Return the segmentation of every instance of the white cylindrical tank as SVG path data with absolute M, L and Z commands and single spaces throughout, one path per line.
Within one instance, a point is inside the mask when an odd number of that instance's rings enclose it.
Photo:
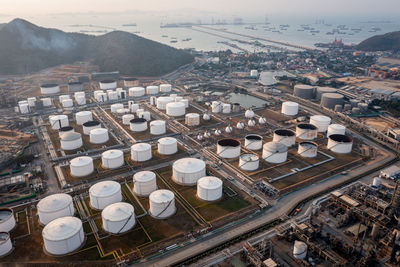
M 177 94 L 173 93 L 175 94 L 171 94 L 169 95 L 175 102 L 175 100 L 177 96 Z
M 207 176 L 200 178 L 197 182 L 197 197 L 205 201 L 214 201 L 218 200 L 222 198 L 222 193 L 223 185 L 222 180 L 216 177 L 212 176 Z
M 137 116 L 146 110 L 143 109 L 138 109 L 137 108 L 136 113 Z
M 171 92 L 172 88 L 171 84 L 161 84 L 159 87 L 161 93 Z
M 115 103 L 117 104 L 113 104 L 110 106 L 111 110 L 112 113 L 116 113 L 118 109 L 120 109 L 124 108 L 124 105 L 121 103 Z
M 0 208 L 0 232 L 9 232 L 15 228 L 16 224 L 15 218 L 14 217 L 13 210 L 9 208 Z
M 91 130 L 99 128 L 101 128 L 101 126 L 100 122 L 92 120 L 93 121 L 90 121 L 83 123 L 83 132 L 85 135 L 89 135 Z
M 181 116 L 185 115 L 185 104 L 181 102 L 171 102 L 173 103 L 168 103 L 166 106 L 166 114 L 170 116 Z
M 231 113 L 231 104 L 227 103 L 223 103 L 222 106 L 222 113 L 227 114 Z
M 146 197 L 150 195 L 153 192 L 157 190 L 156 174 L 154 172 L 150 171 L 142 171 L 135 173 L 133 176 L 133 181 L 134 187 L 133 185 L 133 190 L 135 194 L 142 197 Z
M 118 116 L 121 117 L 125 114 L 129 113 L 131 111 L 127 108 L 121 108 L 123 109 L 118 109 L 116 113 L 117 113 Z
M 166 107 L 168 103 L 174 102 L 174 99 L 170 97 L 160 96 L 162 97 L 158 97 L 156 102 L 157 109 L 162 110 L 166 110 Z
M 150 123 L 150 133 L 153 135 L 158 135 L 165 134 L 166 132 L 166 122 L 163 120 L 155 120 L 151 122 Z
M 75 99 L 77 103 L 77 105 L 85 105 L 86 103 L 86 97 L 84 96 L 76 96 Z
M 52 99 L 50 98 L 43 98 L 41 99 L 43 107 L 48 107 L 52 105 Z
M 245 115 L 246 118 L 251 119 L 255 116 L 255 114 L 253 110 L 249 109 L 250 110 L 246 110 Z
M 158 147 L 158 153 L 162 155 L 170 155 L 175 154 L 178 150 L 177 141 L 175 138 L 171 137 L 163 137 L 165 138 L 160 138 L 157 145 Z
M 286 161 L 287 160 L 287 156 L 288 148 L 287 146 L 281 143 L 275 142 L 269 142 L 264 144 L 263 149 L 262 158 L 266 161 L 270 163 L 282 163 Z
M 149 214 L 153 217 L 157 219 L 164 219 L 173 215 L 176 211 L 175 201 L 175 197 L 173 192 L 169 190 L 161 189 L 163 190 L 157 190 L 151 193 L 149 197 L 149 201 L 150 205 Z
M 174 98 L 175 102 L 181 102 L 183 98 L 182 96 L 177 96 Z
M 234 158 L 239 157 L 241 149 L 240 148 L 240 141 L 239 141 L 235 139 L 222 139 L 217 142 L 217 153 L 220 157 L 225 158 Z
M 11 252 L 13 248 L 11 240 L 9 233 L 5 232 L 0 232 L 0 257 L 6 256 L 7 255 Z
M 63 108 L 68 108 L 73 107 L 73 100 L 71 99 L 66 99 L 62 101 L 62 104 Z
M 65 100 L 71 99 L 70 98 L 70 96 L 68 95 L 60 95 L 59 98 L 59 102 L 61 103 Z
M 147 120 L 148 121 L 152 120 L 151 119 L 151 113 L 148 111 L 144 111 L 144 110 L 139 112 L 139 110 L 137 110 L 137 114 L 138 118 L 143 118 Z
M 70 163 L 70 171 L 72 176 L 77 177 L 83 177 L 91 174 L 94 170 L 93 160 L 91 157 L 87 156 L 80 156 L 82 157 L 77 157 L 71 160 Z
M 156 106 L 157 99 L 156 96 L 150 96 L 149 101 L 150 105 L 152 106 Z
M 107 93 L 102 93 L 104 92 L 98 94 L 98 100 L 96 101 L 101 102 L 106 102 L 108 100 Z
M 258 169 L 259 167 L 259 157 L 255 154 L 244 154 L 240 156 L 239 163 L 239 168 L 246 171 L 253 171 Z
M 282 114 L 290 116 L 294 116 L 298 114 L 299 107 L 298 103 L 289 101 L 282 103 L 282 111 L 281 109 Z
M 185 108 L 189 108 L 189 99 L 183 99 L 179 102 L 181 102 L 185 104 Z
M 304 242 L 298 241 L 296 240 L 294 244 L 293 254 L 294 258 L 298 260 L 302 260 L 306 258 L 307 252 L 307 246 Z
M 66 115 L 52 115 L 54 116 L 49 116 L 49 121 L 52 128 L 52 129 L 57 130 L 58 130 L 62 127 L 69 126 L 68 116 Z
M 108 130 L 104 128 L 98 128 L 90 131 L 90 143 L 95 144 L 101 144 L 106 143 L 109 139 Z
M 118 100 L 118 92 L 114 91 L 109 91 L 108 93 L 107 91 L 108 98 L 110 101 L 113 100 Z
M 339 134 L 333 134 L 328 137 L 328 141 L 327 148 L 336 153 L 343 154 L 350 153 L 352 150 L 353 140 L 350 136 Z
M 43 239 L 46 252 L 52 255 L 65 255 L 70 253 L 80 248 L 85 240 L 85 235 L 83 229 L 82 221 L 75 217 L 68 216 L 64 217 L 58 218 L 52 221 L 45 226 L 42 232 Z
M 129 88 L 129 96 L 132 97 L 139 97 L 145 95 L 145 88 L 141 87 L 131 87 L 133 88 Z
M 375 187 L 379 187 L 381 183 L 381 178 L 379 177 L 375 177 L 374 176 L 372 185 Z
M 282 143 L 288 147 L 290 147 L 294 145 L 295 144 L 296 136 L 295 132 L 291 131 L 293 130 L 283 129 L 278 129 L 274 131 L 273 140 L 274 142 L 278 142 Z
M 316 125 L 305 123 L 301 123 L 296 126 L 296 137 L 303 140 L 312 140 L 316 138 L 318 133 L 318 129 Z
M 151 95 L 153 95 L 158 94 L 159 90 L 158 86 L 157 86 L 151 85 L 153 86 L 147 86 L 146 89 L 146 94 Z
M 185 124 L 189 126 L 196 126 L 200 125 L 200 115 L 197 113 L 189 113 L 185 115 Z
M 30 112 L 29 104 L 27 103 L 19 103 L 19 109 L 21 114 L 26 114 Z
M 120 234 L 126 232 L 130 230 L 135 226 L 136 222 L 134 208 L 131 204 L 123 202 L 118 202 L 109 205 L 103 209 L 102 214 L 101 212 L 103 229 L 107 232 L 114 234 Z
M 210 115 L 205 113 L 205 115 L 204 113 L 202 118 L 204 119 L 202 120 L 209 121 L 211 119 Z
M 134 161 L 141 162 L 149 160 L 152 158 L 152 152 L 151 145 L 147 143 L 137 143 L 131 146 L 131 160 Z
M 222 103 L 219 101 L 212 101 L 211 106 L 212 112 L 215 113 L 220 113 L 222 109 Z
M 331 122 L 331 118 L 328 117 L 323 115 L 315 115 L 310 117 L 310 124 L 317 126 L 318 130 L 318 132 L 326 132 Z
M 39 218 L 39 222 L 44 225 L 46 225 L 50 222 L 58 218 L 69 216 L 73 216 L 75 212 L 73 201 L 72 197 L 70 195 L 62 193 L 54 194 L 41 199 L 37 205 L 37 209 Z
M 56 94 L 60 92 L 60 88 L 58 84 L 44 84 L 40 86 L 41 92 L 41 94 L 45 94 L 43 95 L 50 94 Z
M 81 112 L 77 112 L 75 115 L 77 125 L 82 125 L 86 122 L 94 120 L 93 119 L 92 112 L 90 111 L 79 111 Z
M 107 206 L 114 203 L 120 202 L 122 199 L 121 189 L 121 185 L 117 182 L 113 181 L 103 181 L 97 183 L 93 185 L 89 188 L 90 204 L 92 208 L 99 210 L 103 210 Z
M 143 118 L 135 118 L 130 121 L 130 130 L 134 132 L 141 132 L 146 131 L 148 127 L 147 124 L 147 120 Z
M 250 134 L 246 136 L 245 137 L 245 142 L 244 146 L 246 149 L 253 150 L 260 150 L 262 147 L 262 143 L 263 139 L 260 135 L 254 134 Z
M 66 150 L 74 150 L 79 148 L 82 147 L 83 143 L 82 138 L 80 133 L 74 132 L 69 132 L 71 133 L 66 133 L 62 135 L 60 140 L 61 148 L 61 149 Z
M 123 166 L 124 162 L 124 157 L 123 152 L 122 150 L 118 150 L 114 149 L 112 150 L 108 150 L 102 153 L 102 158 L 101 156 L 102 161 L 102 165 L 104 168 L 111 169 L 119 168 L 119 167 Z
M 136 117 L 132 114 L 126 114 L 122 116 L 122 123 L 125 125 L 130 125 L 130 121 Z
M 173 169 L 172 180 L 177 183 L 183 185 L 195 185 L 200 178 L 206 176 L 206 165 L 204 161 L 199 159 L 193 158 L 181 158 L 183 159 L 176 160 L 173 164 Z
M 317 143 L 308 141 L 302 141 L 304 142 L 300 142 L 298 146 L 298 154 L 303 157 L 310 158 L 317 157 L 318 147 Z
M 101 90 L 108 90 L 112 89 L 112 90 L 117 88 L 117 82 L 114 80 L 103 80 L 99 82 L 99 86 Z
M 328 137 L 333 134 L 339 134 L 344 135 L 346 131 L 346 127 L 340 124 L 330 124 L 328 127 L 327 133 L 327 137 Z
M 67 133 L 70 133 L 75 132 L 73 127 L 71 126 L 65 126 L 67 127 L 63 127 L 59 129 L 59 136 L 61 139 L 61 136 Z

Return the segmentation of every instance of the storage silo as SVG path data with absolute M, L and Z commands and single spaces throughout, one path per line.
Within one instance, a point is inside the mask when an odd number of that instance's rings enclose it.
M 287 156 L 288 148 L 287 146 L 281 143 L 277 142 L 267 142 L 269 143 L 265 143 L 263 147 L 262 158 L 266 161 L 270 163 L 282 163 L 286 161 L 287 160 Z
M 70 163 L 70 172 L 72 176 L 77 177 L 83 177 L 91 174 L 94 170 L 93 160 L 91 157 L 87 156 L 80 156 L 82 157 L 77 157 L 71 160 Z
M 62 127 L 69 126 L 68 116 L 66 115 L 51 115 L 53 116 L 49 116 L 49 121 L 51 126 L 53 130 L 58 130 Z
M 234 158 L 239 157 L 241 149 L 240 146 L 240 141 L 237 141 L 239 140 L 228 138 L 230 139 L 222 139 L 217 142 L 217 153 L 220 157 L 225 158 Z
M 344 135 L 346 131 L 346 127 L 342 125 L 338 124 L 330 124 L 328 127 L 327 133 L 327 137 L 328 137 L 332 134 L 339 134 Z
M 127 108 L 120 108 L 122 109 L 118 109 L 117 112 L 116 111 L 118 117 L 121 117 L 125 114 L 129 113 L 131 111 Z
M 61 139 L 61 136 L 68 133 L 72 133 L 75 132 L 73 127 L 71 126 L 66 126 L 59 129 L 59 136 Z
M 70 99 L 70 96 L 68 95 L 60 95 L 59 98 L 59 102 L 61 103 L 65 100 Z
M 132 97 L 139 97 L 145 95 L 145 88 L 141 87 L 131 87 L 133 88 L 129 88 L 128 93 L 129 91 L 129 96 Z
M 153 192 L 157 190 L 157 186 L 156 175 L 154 172 L 150 171 L 142 171 L 135 173 L 133 176 L 133 181 L 134 187 L 133 185 L 133 190 L 135 194 L 142 197 L 146 197 L 150 195 Z
M 29 107 L 35 107 L 36 103 L 36 97 L 30 97 L 28 98 L 27 99 L 27 100 Z
M 336 105 L 342 106 L 344 102 L 344 97 L 342 94 L 334 93 L 326 93 L 322 95 L 321 100 L 321 106 L 326 108 L 333 109 L 334 109 Z
M 39 222 L 44 225 L 46 225 L 50 222 L 58 218 L 69 216 L 73 216 L 75 213 L 75 211 L 72 197 L 70 195 L 63 193 L 56 193 L 58 194 L 53 194 L 41 199 L 37 205 L 37 209 L 39 218 Z
M 103 210 L 107 206 L 114 203 L 120 202 L 122 199 L 121 186 L 118 182 L 112 181 L 103 181 L 95 184 L 90 187 L 89 190 L 90 203 L 91 207 L 97 210 Z
M 294 86 L 294 90 L 293 95 L 304 99 L 312 99 L 314 98 L 315 88 L 312 86 L 302 84 L 298 84 Z
M 109 137 L 108 130 L 104 128 L 99 128 L 91 130 L 89 135 L 90 137 L 90 143 L 95 144 L 101 144 L 106 143 L 109 139 Z
M 173 116 L 178 117 L 176 116 L 181 116 L 185 115 L 185 104 L 181 102 L 171 102 L 173 103 L 168 103 L 166 106 L 166 114 L 170 116 Z
M 132 102 L 134 101 L 130 101 L 128 102 L 129 106 L 130 112 L 134 112 L 133 113 L 137 112 L 138 109 L 139 111 L 139 104 L 136 104 Z
M 109 205 L 104 208 L 101 214 L 102 220 L 103 229 L 107 232 L 114 234 L 119 234 L 124 233 L 130 230 L 135 226 L 136 222 L 134 208 L 131 204 L 123 202 L 118 202 Z
M 250 109 L 248 109 L 247 111 L 246 109 L 245 116 L 247 119 L 252 119 L 255 115 L 254 111 Z
M 197 182 L 197 197 L 202 200 L 207 201 L 214 201 L 218 200 L 222 198 L 222 193 L 223 185 L 222 180 L 216 177 L 212 176 L 207 176 L 200 178 Z
M 197 113 L 189 113 L 185 115 L 185 124 L 189 126 L 196 126 L 200 125 L 200 115 Z
M 82 221 L 75 217 L 68 216 L 64 217 L 58 218 L 52 221 L 45 226 L 42 233 L 44 244 L 45 251 L 51 255 L 59 256 L 68 254 L 78 249 L 82 246 L 85 241 L 85 235 L 83 229 Z
M 245 142 L 244 146 L 246 149 L 253 150 L 260 150 L 262 147 L 262 142 L 263 138 L 259 135 L 255 134 L 250 134 L 245 136 Z
M 109 89 L 113 90 L 117 88 L 117 82 L 115 80 L 109 79 L 105 79 L 107 80 L 103 80 L 99 82 L 99 86 L 101 90 L 111 90 Z
M 136 78 L 130 77 L 132 78 L 125 78 L 124 81 L 124 86 L 127 87 L 131 87 L 138 86 L 139 84 L 139 80 Z
M 152 86 L 147 86 L 146 89 L 146 94 L 149 95 L 153 95 L 158 94 L 159 90 L 158 86 L 150 85 Z
M 161 135 L 166 133 L 166 122 L 163 120 L 155 120 L 151 122 L 150 123 L 150 134 L 155 135 Z
M 184 103 L 185 107 L 185 108 L 189 108 L 189 99 L 183 99 L 179 102 Z
M 311 124 L 315 125 L 318 129 L 318 132 L 326 132 L 331 122 L 331 118 L 328 117 L 323 115 L 314 115 L 310 117 L 310 124 Z
M 108 150 L 102 153 L 101 160 L 102 158 L 102 164 L 103 168 L 109 169 L 113 169 L 118 168 L 124 165 L 124 155 L 122 150 L 112 149 L 113 150 Z
M 166 107 L 168 103 L 170 103 L 174 102 L 174 99 L 170 97 L 164 96 L 160 96 L 162 97 L 158 97 L 156 103 L 157 109 L 162 110 L 166 110 Z
M 58 84 L 48 83 L 50 84 L 43 84 L 40 86 L 41 92 L 41 94 L 45 95 L 50 94 L 56 94 L 60 92 L 60 88 Z
M 126 114 L 122 116 L 122 123 L 125 125 L 130 125 L 130 121 L 136 117 L 132 114 Z
M 5 232 L 0 232 L 0 257 L 6 256 L 7 255 L 11 253 L 13 248 L 11 240 L 9 233 Z
M 173 192 L 169 190 L 161 189 L 163 190 L 157 190 L 151 193 L 149 197 L 149 201 L 150 205 L 149 213 L 153 218 L 160 219 L 165 219 L 173 215 L 176 211 L 175 200 L 175 196 Z
M 239 163 L 239 168 L 246 171 L 253 171 L 258 169 L 259 167 L 259 157 L 255 154 L 244 154 L 240 156 Z
M 317 87 L 316 92 L 316 98 L 317 100 L 321 100 L 322 95 L 326 93 L 337 93 L 337 89 L 330 87 Z
M 9 208 L 0 208 L 0 232 L 9 232 L 15 228 L 16 224 L 15 218 L 14 217 L 13 210 Z
M 297 241 L 297 239 L 294 243 L 293 253 L 293 257 L 298 260 L 304 260 L 306 258 L 307 252 L 307 247 L 306 243 L 305 243 L 301 241 Z
M 50 98 L 43 98 L 41 99 L 43 107 L 48 107 L 52 106 L 52 99 Z
M 151 113 L 148 111 L 139 111 L 139 108 L 137 111 L 137 117 L 139 118 L 143 118 L 147 120 L 148 121 L 152 120 L 151 119 Z
M 316 157 L 317 155 L 318 147 L 317 143 L 308 141 L 302 141 L 304 142 L 300 142 L 298 146 L 298 154 L 303 157 L 310 158 Z
M 75 115 L 77 125 L 82 125 L 86 122 L 94 120 L 93 119 L 92 112 L 90 111 L 79 111 L 81 112 L 77 112 Z
M 172 180 L 178 184 L 185 185 L 195 185 L 200 178 L 206 176 L 206 165 L 204 161 L 199 159 L 193 158 L 181 158 L 183 159 L 176 160 L 173 164 L 172 168 L 173 168 Z
M 164 93 L 171 92 L 172 88 L 171 84 L 160 84 L 159 88 L 161 93 Z
M 62 135 L 60 139 L 61 149 L 66 150 L 74 150 L 79 148 L 82 147 L 83 143 L 82 138 L 80 133 L 74 132 L 70 132 Z
M 276 142 L 282 143 L 288 147 L 290 147 L 294 145 L 296 140 L 296 134 L 292 130 L 286 129 L 278 129 L 274 131 L 273 137 L 273 141 Z
M 301 123 L 296 126 L 296 137 L 303 140 L 312 140 L 316 138 L 318 133 L 318 129 L 315 125 L 307 123 Z
M 117 104 L 113 104 L 110 106 L 111 110 L 112 113 L 116 113 L 118 109 L 120 109 L 124 108 L 124 105 L 121 103 L 115 103 Z
M 341 154 L 346 154 L 351 152 L 352 150 L 353 141 L 352 137 L 346 135 L 340 134 L 332 134 L 328 137 L 328 141 L 327 148 L 333 152 Z
M 78 96 L 76 96 L 75 99 L 77 103 L 77 105 L 85 105 L 86 103 L 86 97 L 83 95 L 84 96 L 80 95 Z
M 118 100 L 118 92 L 114 91 L 108 91 L 107 94 L 109 100 L 112 101 Z
M 151 145 L 147 143 L 137 143 L 131 146 L 131 160 L 134 161 L 141 162 L 149 160 L 152 158 L 152 152 Z
M 282 103 L 281 112 L 283 114 L 289 116 L 294 116 L 298 114 L 299 106 L 299 104 L 295 102 L 287 101 Z
M 222 103 L 219 101 L 212 101 L 211 105 L 211 109 L 213 113 L 220 113 L 222 109 Z
M 30 108 L 28 103 L 25 99 L 24 101 L 19 101 L 18 104 L 19 109 L 21 114 L 26 114 L 30 112 Z
M 147 120 L 143 118 L 135 118 L 130 121 L 130 130 L 134 132 L 141 132 L 146 131 L 148 127 L 147 124 Z
M 66 99 L 62 101 L 62 104 L 63 108 L 68 108 L 73 107 L 73 100 L 71 99 Z
M 158 153 L 162 155 L 171 155 L 177 153 L 178 149 L 177 141 L 175 138 L 171 137 L 163 137 L 165 138 L 160 138 L 158 141 L 157 148 L 158 146 Z
M 231 105 L 228 103 L 223 103 L 222 106 L 222 112 L 223 114 L 227 114 L 231 113 Z
M 84 123 L 83 123 L 82 127 L 83 125 L 83 132 L 85 135 L 89 135 L 91 130 L 101 128 L 101 125 L 99 121 L 91 120 L 93 121 L 88 121 Z

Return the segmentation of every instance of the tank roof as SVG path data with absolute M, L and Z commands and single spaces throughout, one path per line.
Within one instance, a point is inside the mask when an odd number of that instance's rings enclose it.
M 200 178 L 197 182 L 197 184 L 201 187 L 205 189 L 216 189 L 222 187 L 222 180 L 216 177 L 212 176 L 207 176 Z
M 91 157 L 87 156 L 81 156 L 79 157 L 74 158 L 70 161 L 70 165 L 72 165 L 78 167 L 87 166 L 85 165 L 89 164 L 93 162 L 93 159 Z
M 134 174 L 133 179 L 138 182 L 147 182 L 151 181 L 156 178 L 156 176 L 154 172 L 150 171 L 141 171 Z
M 133 216 L 134 216 L 134 208 L 131 204 L 123 202 L 118 202 L 109 205 L 104 208 L 101 214 L 103 219 L 116 222 L 128 219 Z
M 81 138 L 81 134 L 76 132 L 68 132 L 61 135 L 61 140 L 64 141 L 70 141 L 79 140 Z
M 89 190 L 90 195 L 92 195 L 96 197 L 105 197 L 110 196 L 116 193 L 121 190 L 121 186 L 118 182 L 112 181 L 101 181 L 103 182 L 99 182 L 91 186 Z
M 70 195 L 63 193 L 56 193 L 58 194 L 53 194 L 42 199 L 41 199 L 37 205 L 37 209 L 41 212 L 55 212 L 63 209 L 73 203 L 72 198 Z
M 77 233 L 82 229 L 82 221 L 76 217 L 68 216 L 64 217 L 58 218 L 52 221 L 45 226 L 42 232 L 44 238 L 48 240 L 55 241 L 59 241 L 67 239 L 73 236 Z
M 150 201 L 157 203 L 167 203 L 173 200 L 174 198 L 174 194 L 173 192 L 169 190 L 161 189 L 162 190 L 157 190 L 152 192 L 149 197 Z
M 176 160 L 173 164 L 173 168 L 178 171 L 180 172 L 187 173 L 194 173 L 202 170 L 205 169 L 206 165 L 204 161 L 199 159 L 193 158 L 181 158 L 183 159 Z
M 351 137 L 347 135 L 337 134 L 333 134 L 328 137 L 328 138 L 334 141 L 342 143 L 349 143 L 353 141 L 352 137 Z
M 131 146 L 131 151 L 132 149 L 138 151 L 143 151 L 151 149 L 151 145 L 147 143 L 137 143 Z
M 102 157 L 106 158 L 113 159 L 123 156 L 123 152 L 122 150 L 112 149 L 113 150 L 108 150 L 102 153 Z
M 274 131 L 274 133 L 280 136 L 284 136 L 288 137 L 295 136 L 295 132 L 291 131 L 293 130 L 285 129 L 278 129 Z
M 100 122 L 99 121 L 91 120 L 93 121 L 88 121 L 82 124 L 84 125 L 82 126 L 89 127 L 100 125 Z
M 282 143 L 278 142 L 269 142 L 264 144 L 263 149 L 264 149 L 270 152 L 276 153 L 280 153 L 287 152 L 288 150 L 287 146 Z
M 240 141 L 239 141 L 235 139 L 222 139 L 218 141 L 218 145 L 227 147 L 227 146 L 231 147 L 235 147 L 240 146 Z

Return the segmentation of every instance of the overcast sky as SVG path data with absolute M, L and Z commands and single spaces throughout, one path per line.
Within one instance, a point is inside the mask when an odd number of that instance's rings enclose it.
M 98 12 L 120 12 L 130 10 L 165 11 L 169 10 L 192 9 L 227 14 L 247 15 L 251 14 L 258 15 L 266 14 L 270 15 L 281 14 L 297 14 L 301 15 L 308 14 L 329 16 L 330 15 L 354 15 L 379 17 L 383 18 L 388 15 L 395 15 L 400 13 L 400 0 L 239 0 L 139 0 L 61 0 L 0 0 L 0 13 L 13 16 L 34 15 L 38 15 L 54 13 L 66 13 L 71 12 L 75 13 Z

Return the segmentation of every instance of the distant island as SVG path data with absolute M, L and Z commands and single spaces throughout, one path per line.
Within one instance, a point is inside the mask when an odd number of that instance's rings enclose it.
M 39 71 L 46 68 L 63 64 L 68 64 L 80 61 L 88 61 L 98 66 L 101 71 L 113 71 L 118 70 L 122 75 L 143 76 L 156 76 L 171 72 L 183 65 L 193 62 L 194 57 L 187 52 L 153 41 L 143 38 L 134 34 L 122 31 L 114 31 L 98 36 L 79 33 L 67 33 L 60 30 L 40 27 L 22 19 L 15 19 L 5 24 L 0 24 L 0 70 L 0 74 L 4 75 L 25 74 Z
M 367 39 L 363 41 L 356 47 L 358 50 L 367 51 L 389 51 L 400 50 L 400 31 L 395 31 L 397 32 L 392 32 L 381 35 L 376 35 Z

